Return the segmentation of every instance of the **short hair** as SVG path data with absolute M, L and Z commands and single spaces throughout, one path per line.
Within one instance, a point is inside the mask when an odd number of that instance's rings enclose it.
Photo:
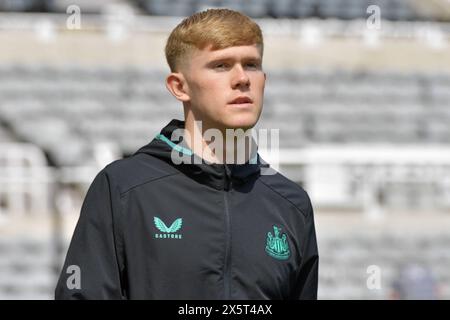
M 232 46 L 247 45 L 257 45 L 262 57 L 263 53 L 263 39 L 262 32 L 258 24 L 247 16 L 239 12 L 233 10 L 222 8 L 217 9 L 210 9 L 196 13 L 186 18 L 174 28 L 168 38 L 165 49 L 166 59 L 171 71 L 176 73 L 181 63 L 195 48 L 201 50 L 210 45 L 212 46 L 212 50 L 224 49 Z

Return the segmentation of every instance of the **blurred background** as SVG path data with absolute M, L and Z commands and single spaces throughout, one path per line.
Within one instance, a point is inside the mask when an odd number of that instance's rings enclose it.
M 96 173 L 110 162 L 129 155 L 149 142 L 171 118 L 183 119 L 182 106 L 165 90 L 164 79 L 169 70 L 164 59 L 164 47 L 168 34 L 185 16 L 210 7 L 226 7 L 239 10 L 256 19 L 265 35 L 264 66 L 267 76 L 264 110 L 257 128 L 280 129 L 279 170 L 307 190 L 313 202 L 320 256 L 319 299 L 450 299 L 450 0 L 146 0 L 124 1 L 102 0 L 0 0 L 0 299 L 51 299 L 85 194 Z

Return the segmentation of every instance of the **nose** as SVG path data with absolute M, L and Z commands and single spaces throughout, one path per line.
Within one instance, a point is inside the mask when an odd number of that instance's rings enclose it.
M 234 69 L 233 75 L 232 84 L 233 89 L 241 86 L 248 87 L 250 84 L 250 78 L 241 65 L 237 64 L 235 68 Z

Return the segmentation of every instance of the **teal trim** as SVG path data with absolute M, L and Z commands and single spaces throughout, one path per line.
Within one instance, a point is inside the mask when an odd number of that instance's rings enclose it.
M 162 134 L 158 134 L 155 138 L 164 142 L 170 146 L 172 148 L 179 152 L 181 152 L 186 155 L 191 156 L 193 155 L 193 152 L 190 150 L 186 148 L 180 146 L 174 143 Z
M 251 159 L 250 159 L 249 163 L 252 164 L 257 164 L 257 162 L 258 154 L 256 153 L 254 157 Z
M 164 142 L 167 144 L 172 148 L 179 152 L 181 152 L 186 155 L 191 156 L 193 155 L 193 151 L 189 149 L 182 147 L 174 143 L 162 134 L 158 134 L 155 138 Z M 256 153 L 254 157 L 248 162 L 251 164 L 257 164 L 257 162 L 258 154 Z

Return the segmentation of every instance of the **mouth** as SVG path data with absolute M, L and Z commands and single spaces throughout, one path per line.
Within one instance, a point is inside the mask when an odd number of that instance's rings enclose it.
M 253 103 L 253 100 L 250 98 L 246 96 L 240 96 L 231 101 L 229 104 L 240 105 L 249 104 Z

